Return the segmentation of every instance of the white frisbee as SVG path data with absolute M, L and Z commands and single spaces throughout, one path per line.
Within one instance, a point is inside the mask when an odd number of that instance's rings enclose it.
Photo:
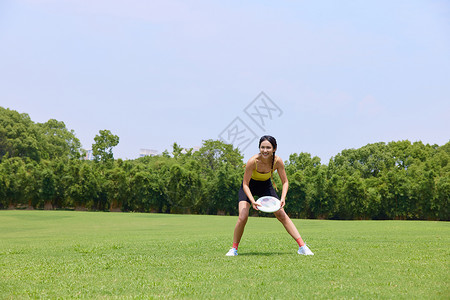
M 281 201 L 278 199 L 274 197 L 270 196 L 265 196 L 260 198 L 255 202 L 261 205 L 257 207 L 259 210 L 268 213 L 272 213 L 278 211 L 280 208 L 281 210 Z

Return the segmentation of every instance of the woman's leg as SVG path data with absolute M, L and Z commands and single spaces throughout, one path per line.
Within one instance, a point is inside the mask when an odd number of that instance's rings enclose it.
M 235 227 L 233 240 L 233 244 L 239 244 L 240 241 L 244 231 L 245 226 L 247 222 L 249 214 L 249 210 L 251 206 L 247 201 L 239 201 L 239 208 L 238 206 L 239 211 L 239 215 L 238 220 Z
M 299 245 L 304 243 L 297 229 L 290 218 L 289 217 L 285 212 L 284 209 L 280 209 L 280 210 L 274 213 L 277 218 L 283 225 L 289 234 L 297 241 L 300 239 L 300 241 Z
M 297 229 L 290 218 L 289 217 L 285 212 L 284 209 L 282 209 L 276 212 L 275 213 L 275 214 L 277 218 L 283 225 L 290 235 L 295 239 L 299 246 L 299 249 L 297 253 L 301 255 L 314 255 L 314 253 L 310 250 L 308 246 L 306 246 Z

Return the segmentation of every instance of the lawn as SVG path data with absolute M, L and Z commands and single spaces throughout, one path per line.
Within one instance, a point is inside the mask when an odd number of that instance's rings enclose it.
M 0 211 L 0 299 L 33 298 L 130 298 L 273 299 L 333 299 L 366 298 L 397 299 L 450 299 L 450 223 L 425 221 L 349 221 L 293 220 L 315 256 L 296 255 L 297 245 L 275 218 L 250 217 L 237 257 L 225 257 L 231 245 L 236 217 L 182 215 L 55 211 Z

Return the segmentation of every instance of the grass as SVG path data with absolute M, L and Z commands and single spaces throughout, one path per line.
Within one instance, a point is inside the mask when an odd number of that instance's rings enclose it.
M 0 211 L 0 299 L 33 298 L 132 298 L 273 299 L 315 298 L 320 299 L 378 298 L 383 299 L 449 299 L 450 224 L 445 222 L 385 221 L 342 221 L 294 220 L 301 234 L 316 255 L 309 257 L 296 255 L 297 246 L 277 220 L 272 218 L 250 218 L 237 257 L 224 257 L 230 246 L 236 217 L 55 211 Z

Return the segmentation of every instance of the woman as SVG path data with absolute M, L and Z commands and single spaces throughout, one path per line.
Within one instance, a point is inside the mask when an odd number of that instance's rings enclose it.
M 277 144 L 274 137 L 266 135 L 262 137 L 259 142 L 259 147 L 260 153 L 250 158 L 246 166 L 242 185 L 239 191 L 239 217 L 234 231 L 233 246 L 225 256 L 236 256 L 239 243 L 243 234 L 245 226 L 248 220 L 249 210 L 251 206 L 257 211 L 259 206 L 256 202 L 253 195 L 260 197 L 265 196 L 271 196 L 279 198 L 272 185 L 271 179 L 275 170 L 277 170 L 282 182 L 281 209 L 274 213 L 277 218 L 283 225 L 289 234 L 295 239 L 299 246 L 298 254 L 303 255 L 314 255 L 308 247 L 306 246 L 294 224 L 284 210 L 285 200 L 288 189 L 288 182 L 283 161 L 280 157 L 275 155 Z

